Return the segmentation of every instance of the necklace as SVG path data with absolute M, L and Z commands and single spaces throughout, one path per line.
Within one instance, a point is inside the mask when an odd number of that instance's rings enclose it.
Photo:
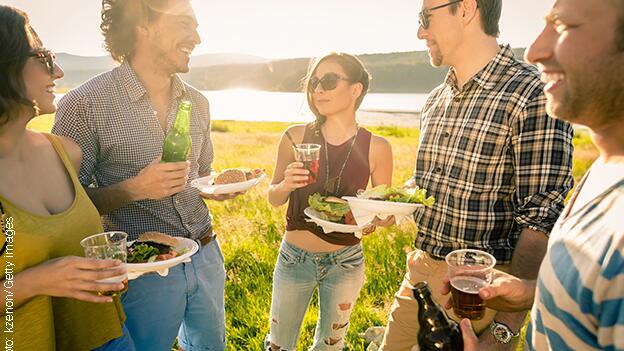
M 356 123 L 356 132 L 350 145 L 348 150 L 347 155 L 342 165 L 338 176 L 330 181 L 329 178 L 329 168 L 328 145 L 326 139 L 323 134 L 323 138 L 325 151 L 326 171 L 325 186 L 324 186 L 326 193 L 338 195 L 337 194 L 339 190 L 341 181 L 341 177 L 348 161 L 359 132 L 359 127 Z

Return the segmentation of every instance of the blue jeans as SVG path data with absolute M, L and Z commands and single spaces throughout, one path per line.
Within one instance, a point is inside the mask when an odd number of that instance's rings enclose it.
M 363 250 L 361 244 L 346 247 L 330 253 L 314 253 L 306 251 L 283 241 L 280 250 L 273 277 L 273 286 L 270 331 L 267 341 L 283 350 L 295 350 L 302 322 L 311 298 L 316 288 L 319 288 L 319 316 L 316 327 L 313 350 L 342 350 L 351 313 L 365 279 Z
M 121 337 L 111 340 L 97 348 L 91 351 L 136 351 L 134 343 L 125 324 L 124 324 L 122 328 L 123 335 Z
M 155 273 L 146 274 L 134 280 L 130 280 L 128 290 L 122 297 L 122 302 L 127 318 L 126 323 L 138 351 L 170 351 L 177 334 L 179 346 L 186 351 L 201 350 L 217 350 L 221 351 L 225 349 L 225 316 L 224 297 L 225 275 L 223 256 L 216 239 L 192 256 L 192 262 L 178 265 L 169 269 L 169 274 L 165 278 Z

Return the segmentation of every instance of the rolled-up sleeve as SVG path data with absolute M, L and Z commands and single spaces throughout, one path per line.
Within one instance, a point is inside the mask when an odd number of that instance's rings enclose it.
M 514 218 L 519 229 L 529 228 L 543 233 L 549 234 L 564 207 L 564 201 L 573 184 L 572 170 L 573 140 L 573 129 L 569 123 L 548 116 L 546 109 L 546 98 L 542 91 L 536 90 L 513 123 L 511 140 L 514 159 L 516 192 L 514 202 Z
M 99 150 L 96 134 L 91 126 L 88 122 L 90 118 L 88 101 L 74 91 L 67 94 L 59 101 L 54 124 L 52 130 L 54 134 L 67 137 L 75 141 L 81 148 L 83 153 L 83 157 L 79 174 L 79 180 L 83 186 L 88 186 L 95 184 L 94 175 L 97 162 L 98 148 Z

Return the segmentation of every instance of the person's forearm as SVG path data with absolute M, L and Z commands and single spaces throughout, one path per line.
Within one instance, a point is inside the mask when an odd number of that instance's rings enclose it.
M 7 313 L 6 309 L 7 301 L 7 292 L 12 293 L 11 299 L 13 308 L 18 308 L 29 300 L 42 293 L 37 292 L 35 287 L 36 279 L 29 279 L 29 270 L 25 270 L 25 271 L 15 274 L 13 280 L 9 282 L 8 280 L 2 280 L 2 293 L 0 299 L 0 305 L 4 307 L 0 310 L 0 315 L 6 315 Z
M 512 257 L 511 270 L 512 275 L 530 282 L 536 280 L 541 263 L 546 252 L 548 237 L 543 233 L 526 228 L 521 233 Z M 521 328 L 525 320 L 526 312 L 498 312 L 495 319 L 499 322 L 503 323 L 509 326 L 512 330 L 517 331 Z M 529 301 L 526 302 L 530 305 Z
M 96 188 L 85 187 L 85 189 L 92 202 L 94 203 L 100 214 L 104 215 L 124 206 L 129 203 L 140 199 L 137 194 L 132 193 L 132 179 L 127 180 L 107 187 L 94 187 Z
M 511 274 L 521 279 L 536 280 L 540 266 L 547 250 L 548 238 L 546 234 L 527 228 L 521 231 L 521 233 L 515 249 L 512 256 L 511 269 Z
M 268 195 L 269 203 L 275 207 L 279 207 L 283 205 L 287 202 L 292 191 L 285 189 L 283 180 L 282 182 L 275 184 L 270 185 Z

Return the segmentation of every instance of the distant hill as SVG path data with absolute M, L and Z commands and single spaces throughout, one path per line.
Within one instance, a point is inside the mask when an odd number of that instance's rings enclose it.
M 310 58 L 302 58 L 275 60 L 244 54 L 230 53 L 226 54 L 207 54 L 191 57 L 191 72 L 182 75 L 183 79 L 201 90 L 216 90 L 241 87 L 272 91 L 301 91 L 301 78 L 306 74 Z M 371 91 L 376 92 L 401 93 L 426 93 L 441 83 L 447 73 L 447 68 L 434 68 L 430 65 L 427 51 L 405 52 L 358 55 L 374 77 L 371 83 Z M 116 65 L 110 57 L 84 57 L 61 53 L 58 57 L 58 61 L 65 71 L 65 78 L 58 82 L 59 87 L 70 89 L 76 87 L 93 76 L 110 69 Z M 525 49 L 515 49 L 516 57 L 521 57 Z

